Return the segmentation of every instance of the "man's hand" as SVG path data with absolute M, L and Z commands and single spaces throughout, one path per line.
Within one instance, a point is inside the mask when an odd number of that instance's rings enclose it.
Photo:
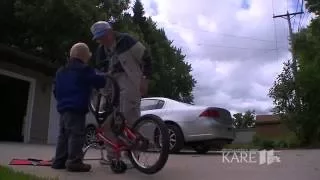
M 148 88 L 149 80 L 145 78 L 147 77 L 144 77 L 141 79 L 140 88 L 140 92 L 142 97 L 146 96 L 148 92 Z

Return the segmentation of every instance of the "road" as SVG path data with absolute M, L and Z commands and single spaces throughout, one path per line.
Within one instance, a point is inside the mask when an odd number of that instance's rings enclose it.
M 281 151 L 278 153 L 280 162 L 276 162 L 269 165 L 259 165 L 259 163 L 246 163 L 244 161 L 237 163 L 235 156 L 231 163 L 232 156 L 225 159 L 225 163 L 222 162 L 223 157 L 221 153 L 210 153 L 206 155 L 198 155 L 191 152 L 186 152 L 175 155 L 170 155 L 167 165 L 161 172 L 153 175 L 146 175 L 141 173 L 134 169 L 130 169 L 124 174 L 114 174 L 108 166 L 102 166 L 96 161 L 86 161 L 94 166 L 91 173 L 70 173 L 63 170 L 53 170 L 49 167 L 14 166 L 15 169 L 43 176 L 59 177 L 60 180 L 69 180 L 74 179 L 83 180 L 87 179 L 94 180 L 103 180 L 107 179 L 118 180 L 180 180 L 211 180 L 215 179 L 224 180 L 231 180 L 235 179 L 240 180 L 320 180 L 320 150 L 291 150 Z M 55 147 L 47 145 L 40 145 L 0 143 L 0 164 L 7 165 L 12 158 L 41 158 L 46 159 L 51 158 Z M 98 157 L 98 153 L 93 150 L 88 154 L 87 158 L 91 158 Z

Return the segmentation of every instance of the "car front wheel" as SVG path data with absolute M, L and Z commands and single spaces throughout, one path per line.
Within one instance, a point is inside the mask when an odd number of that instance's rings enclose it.
M 170 152 L 171 153 L 176 153 L 180 152 L 180 151 L 184 146 L 184 139 L 183 134 L 180 129 L 177 125 L 169 124 L 167 124 L 168 129 L 169 133 Z

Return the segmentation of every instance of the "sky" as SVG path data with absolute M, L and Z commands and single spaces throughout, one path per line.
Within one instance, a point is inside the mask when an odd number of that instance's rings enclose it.
M 216 106 L 226 108 L 233 113 L 244 112 L 247 110 L 255 110 L 257 114 L 269 114 L 273 106 L 272 99 L 268 97 L 268 92 L 277 76 L 281 72 L 284 62 L 291 58 L 288 42 L 288 23 L 286 19 L 282 18 L 273 18 L 273 14 L 277 15 L 284 14 L 289 10 L 289 12 L 296 12 L 297 0 L 226 0 L 222 1 L 214 0 L 141 0 L 144 6 L 146 12 L 146 16 L 151 16 L 154 21 L 157 22 L 158 27 L 164 29 L 168 38 L 174 41 L 174 45 L 181 48 L 183 52 L 186 56 L 185 61 L 190 63 L 192 67 L 191 73 L 197 82 L 193 91 L 195 104 L 199 105 Z M 299 23 L 303 26 L 307 25 L 311 18 L 307 13 L 299 22 L 300 15 L 292 18 L 293 28 L 297 31 Z M 300 10 L 300 4 L 298 10 Z

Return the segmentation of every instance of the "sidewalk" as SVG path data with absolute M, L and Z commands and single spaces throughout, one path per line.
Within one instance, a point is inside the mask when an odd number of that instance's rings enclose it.
M 49 167 L 31 166 L 9 166 L 17 170 L 19 170 L 39 176 L 54 177 L 59 177 L 60 180 L 83 179 L 88 179 L 92 180 L 109 178 L 123 180 L 130 177 L 132 180 L 132 174 L 136 174 L 133 176 L 141 179 L 142 174 L 134 169 L 128 169 L 127 173 L 119 175 L 115 174 L 111 171 L 109 166 L 100 165 L 99 161 L 95 160 L 89 160 L 86 162 L 93 166 L 91 172 L 87 173 L 74 173 L 68 172 L 64 170 L 54 170 Z M 22 158 L 20 159 L 31 158 L 42 159 L 47 160 L 52 158 L 54 154 L 55 148 L 54 146 L 48 145 L 21 144 L 9 143 L 0 143 L 0 164 L 3 165 L 8 166 L 9 162 L 14 158 Z M 86 158 L 100 158 L 100 153 L 94 149 L 88 151 Z
M 320 149 L 315 149 L 311 150 L 283 150 L 280 155 L 281 163 L 274 163 L 270 165 L 261 165 L 254 163 L 222 163 L 222 154 L 210 153 L 206 155 L 200 155 L 187 152 L 175 155 L 170 155 L 167 163 L 164 168 L 159 173 L 152 175 L 147 175 L 139 172 L 135 169 L 128 169 L 126 173 L 122 174 L 115 174 L 111 171 L 109 166 L 103 166 L 97 161 L 86 161 L 93 165 L 92 172 L 86 173 L 71 173 L 64 170 L 54 170 L 49 167 L 27 166 L 11 166 L 15 169 L 41 176 L 57 177 L 61 180 L 137 180 L 175 180 L 179 179 L 188 180 L 210 180 L 214 179 L 225 180 L 230 180 L 234 179 L 243 180 L 300 180 L 319 180 L 320 174 Z M 0 143 L 0 164 L 7 165 L 12 158 L 28 158 L 51 159 L 54 153 L 54 146 L 44 145 L 16 144 Z M 86 158 L 99 158 L 99 153 L 95 150 L 90 150 Z

